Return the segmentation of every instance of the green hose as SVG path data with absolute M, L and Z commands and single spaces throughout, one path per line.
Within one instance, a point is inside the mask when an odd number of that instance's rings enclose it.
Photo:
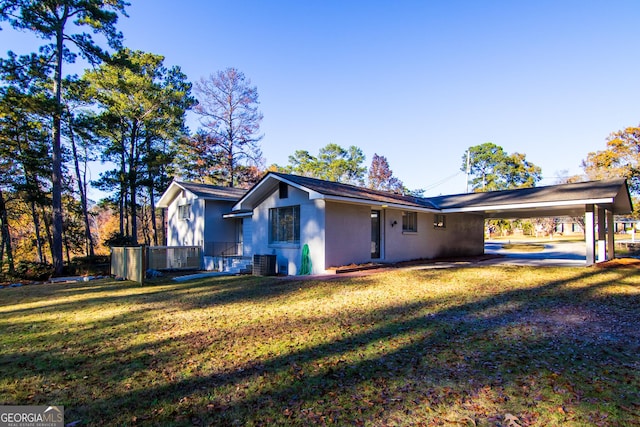
M 309 249 L 308 244 L 304 244 L 302 250 L 301 265 L 299 274 L 302 275 L 310 275 L 312 271 L 312 263 L 309 254 Z

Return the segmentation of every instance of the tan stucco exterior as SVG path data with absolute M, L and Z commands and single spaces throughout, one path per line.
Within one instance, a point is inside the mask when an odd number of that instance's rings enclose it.
M 478 255 L 484 253 L 484 222 L 482 216 L 457 214 L 446 215 L 446 228 L 434 228 L 434 212 L 417 212 L 418 224 L 416 232 L 403 232 L 402 227 L 402 210 L 379 208 L 381 207 L 331 202 L 327 202 L 326 213 L 326 268 L 337 267 L 352 263 L 381 262 L 395 262 L 419 259 L 429 259 L 447 256 Z M 381 210 L 381 254 L 379 259 L 371 259 L 371 209 Z

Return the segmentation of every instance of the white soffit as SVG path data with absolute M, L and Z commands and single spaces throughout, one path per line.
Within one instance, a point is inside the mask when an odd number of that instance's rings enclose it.
M 573 200 L 549 202 L 540 202 L 515 204 L 494 205 L 490 205 L 467 207 L 443 209 L 441 213 L 456 213 L 471 212 L 502 211 L 514 210 L 531 209 L 555 207 L 571 206 L 588 205 L 592 204 L 596 205 L 611 204 L 614 202 L 614 198 L 608 198 L 604 199 L 595 199 Z

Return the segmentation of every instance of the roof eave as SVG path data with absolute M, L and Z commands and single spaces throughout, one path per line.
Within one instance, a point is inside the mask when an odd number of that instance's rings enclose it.
M 371 206 L 378 206 L 382 208 L 391 208 L 417 211 L 422 212 L 439 213 L 442 211 L 438 209 L 394 202 L 382 201 L 377 201 L 369 199 L 363 199 L 346 197 L 342 196 L 320 195 L 324 200 Z
M 250 211 L 234 212 L 233 211 L 222 215 L 222 217 L 226 219 L 235 218 L 243 218 L 250 217 L 253 215 L 253 211 Z
M 612 205 L 614 202 L 614 198 L 602 198 L 600 199 L 585 199 L 570 201 L 542 202 L 520 203 L 489 205 L 470 206 L 466 207 L 446 208 L 442 209 L 442 213 L 456 213 L 496 211 L 501 211 L 543 208 L 560 208 L 564 206 L 597 205 Z
M 232 208 L 232 210 L 252 209 L 254 207 L 250 204 L 252 199 L 256 198 L 261 199 L 260 192 L 269 180 L 274 180 L 287 183 L 289 185 L 308 193 L 310 200 L 321 199 L 323 195 L 313 190 L 270 172 L 269 172 L 244 195 Z M 249 203 L 249 208 L 244 206 Z
M 175 198 L 179 190 L 185 190 L 185 188 L 180 185 L 177 181 L 172 181 L 169 186 L 162 195 L 156 204 L 156 207 L 161 208 L 167 208 Z

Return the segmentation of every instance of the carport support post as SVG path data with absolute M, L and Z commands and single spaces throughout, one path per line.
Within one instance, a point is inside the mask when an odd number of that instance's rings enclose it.
M 607 257 L 607 248 L 605 239 L 606 233 L 605 208 L 600 206 L 596 206 L 597 212 L 597 262 L 601 262 L 606 261 Z
M 614 231 L 615 226 L 613 213 L 610 209 L 606 211 L 607 235 L 607 260 L 615 258 L 615 242 Z
M 594 209 L 594 205 L 585 205 L 585 226 L 584 233 L 585 231 L 586 254 L 586 265 L 593 265 L 595 262 L 595 232 Z

